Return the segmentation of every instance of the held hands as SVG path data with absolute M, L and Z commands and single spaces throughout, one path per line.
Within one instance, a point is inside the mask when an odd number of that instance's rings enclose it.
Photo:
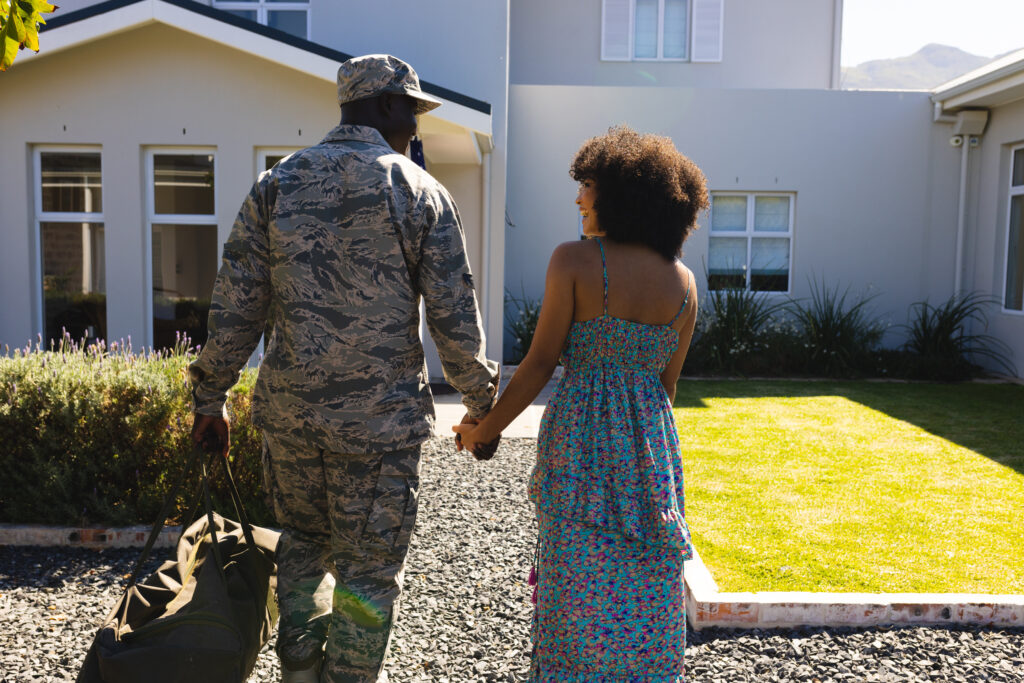
M 489 440 L 484 440 L 488 437 L 479 426 L 479 420 L 472 418 L 467 414 L 460 424 L 452 427 L 455 437 L 456 449 L 460 451 L 467 449 L 479 460 L 489 460 L 494 456 L 501 439 L 501 434 Z
M 207 452 L 216 452 L 227 458 L 230 446 L 230 428 L 228 420 L 224 417 L 195 414 L 191 436 L 194 445 L 200 446 Z

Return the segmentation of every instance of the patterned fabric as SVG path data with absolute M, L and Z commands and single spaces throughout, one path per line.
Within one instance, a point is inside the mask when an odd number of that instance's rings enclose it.
M 277 519 L 284 527 L 277 549 L 280 618 L 277 650 L 284 664 L 293 670 L 307 669 L 323 658 L 322 682 L 376 683 L 385 661 L 403 582 L 403 566 L 415 523 L 418 505 L 420 446 L 376 455 L 332 453 L 266 436 L 264 442 L 264 474 Z
M 208 341 L 193 366 L 195 411 L 208 415 L 221 415 L 226 394 L 266 329 L 266 350 L 253 398 L 253 421 L 267 432 L 337 452 L 368 453 L 397 450 L 421 443 L 433 430 L 433 408 L 418 331 L 420 296 L 425 302 L 428 327 L 437 347 L 448 382 L 459 391 L 470 414 L 480 418 L 492 406 L 498 380 L 498 364 L 485 358 L 483 331 L 459 217 L 450 195 L 436 180 L 403 155 L 394 153 L 377 130 L 363 126 L 339 125 L 317 145 L 295 153 L 261 175 L 243 204 L 223 251 L 223 263 L 215 285 L 210 312 Z
M 441 101 L 421 91 L 419 78 L 412 66 L 402 60 L 390 55 L 377 54 L 354 57 L 341 64 L 337 73 L 337 88 L 339 105 L 387 93 L 397 93 L 406 94 L 418 100 L 415 114 L 421 115 L 441 106 Z
M 667 552 L 594 527 L 541 512 L 539 519 L 540 528 L 538 602 L 534 618 L 534 651 L 531 680 L 541 683 L 675 683 L 683 681 L 686 621 L 682 555 L 678 552 Z
M 562 358 L 565 371 L 546 408 L 538 440 L 538 460 L 531 477 L 530 494 L 538 510 L 540 532 L 538 554 L 538 601 L 534 621 L 534 681 L 671 682 L 682 681 L 685 644 L 685 588 L 682 582 L 682 562 L 693 555 L 685 519 L 683 477 L 678 434 L 660 375 L 678 346 L 678 333 L 669 325 L 645 325 L 607 315 L 607 273 L 605 269 L 605 308 L 601 317 L 572 324 Z

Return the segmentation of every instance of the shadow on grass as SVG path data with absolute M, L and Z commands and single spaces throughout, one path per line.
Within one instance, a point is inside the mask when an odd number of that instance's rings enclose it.
M 839 396 L 925 430 L 934 435 L 969 449 L 1024 475 L 1024 386 L 1011 384 L 949 384 L 848 381 L 736 380 L 680 381 L 674 406 L 678 408 L 706 408 L 705 398 L 765 398 Z

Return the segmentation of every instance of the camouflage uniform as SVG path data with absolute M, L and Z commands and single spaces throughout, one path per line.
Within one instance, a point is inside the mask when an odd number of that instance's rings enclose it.
M 498 365 L 484 356 L 483 332 L 458 213 L 449 193 L 431 176 L 391 148 L 377 129 L 340 124 L 315 146 L 294 153 L 261 175 L 244 202 L 225 246 L 211 305 L 208 342 L 193 366 L 195 412 L 221 416 L 227 392 L 266 330 L 266 349 L 253 396 L 253 421 L 264 430 L 264 474 L 280 525 L 284 528 L 278 550 L 281 617 L 278 651 L 288 668 L 301 669 L 318 660 L 326 639 L 327 654 L 321 681 L 374 682 L 382 665 L 402 583 L 402 566 L 415 520 L 420 445 L 431 433 L 435 416 L 418 333 L 420 296 L 449 383 L 462 393 L 469 415 L 480 418 L 492 407 L 498 381 Z M 389 57 L 390 76 L 339 69 L 339 95 L 381 90 L 380 78 L 399 79 L 405 88 L 416 73 L 401 61 Z M 325 572 L 335 576 L 333 601 L 326 591 Z M 435 106 L 425 96 L 419 111 Z

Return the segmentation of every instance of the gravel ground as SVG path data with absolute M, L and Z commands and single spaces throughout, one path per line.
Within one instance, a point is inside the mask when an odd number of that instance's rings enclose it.
M 524 491 L 535 442 L 530 439 L 507 439 L 495 460 L 483 464 L 451 451 L 447 441 L 430 441 L 425 446 L 419 522 L 407 565 L 405 598 L 387 666 L 392 683 L 423 681 L 459 683 L 525 680 L 528 665 L 530 608 L 526 580 L 535 529 Z M 1004 682 L 1024 681 L 1024 629 L 904 628 L 812 629 L 734 632 L 713 629 L 689 634 L 686 680 L 727 683 L 789 681 Z M 97 624 L 118 597 L 138 551 L 0 547 L 0 683 L 33 683 L 73 681 Z M 270 647 L 261 656 L 251 681 L 275 683 L 280 675 Z

